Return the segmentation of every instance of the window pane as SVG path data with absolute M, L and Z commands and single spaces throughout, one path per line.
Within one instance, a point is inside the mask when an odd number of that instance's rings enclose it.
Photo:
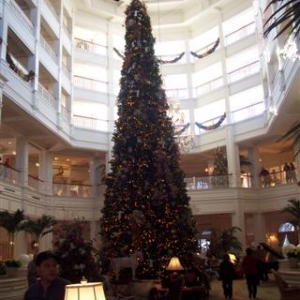
M 230 96 L 230 111 L 235 111 L 247 106 L 249 106 L 259 102 L 263 101 L 264 98 L 263 89 L 261 85 L 259 85 L 236 94 Z
M 177 75 L 169 75 L 165 76 L 165 80 L 164 81 L 166 90 L 169 89 L 174 89 L 187 88 L 187 75 L 185 74 L 179 74 Z
M 226 62 L 227 68 L 227 72 L 229 73 L 240 68 L 258 60 L 259 59 L 259 55 L 257 47 L 253 47 L 246 50 L 228 58 L 227 58 Z
M 190 45 L 191 43 L 191 50 L 194 52 L 196 52 L 201 49 L 213 43 L 219 38 L 219 34 L 218 29 L 216 26 L 208 31 L 198 36 L 191 40 Z
M 159 56 L 164 55 L 180 54 L 181 53 L 185 51 L 185 48 L 184 41 L 180 40 L 178 41 L 172 41 L 156 43 L 155 46 L 155 54 Z
M 193 74 L 192 77 L 193 86 L 196 87 L 205 83 L 213 80 L 214 79 L 222 76 L 222 66 L 221 62 L 219 62 L 214 64 L 209 66 L 210 67 L 205 68 L 198 72 Z
M 246 25 L 251 23 L 254 22 L 254 13 L 252 8 L 251 8 L 227 20 L 223 23 L 223 28 L 224 36 L 226 36 L 238 30 Z
M 195 121 L 199 123 L 203 123 L 207 121 L 212 121 L 210 122 L 217 121 L 213 119 L 218 118 L 222 116 L 226 110 L 225 109 L 225 99 L 221 99 L 212 103 L 196 109 L 195 112 Z M 211 124 L 206 124 L 206 126 L 209 125 L 213 125 Z

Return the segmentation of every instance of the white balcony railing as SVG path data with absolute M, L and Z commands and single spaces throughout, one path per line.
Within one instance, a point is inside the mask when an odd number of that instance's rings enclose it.
M 75 39 L 75 44 L 77 49 L 79 49 L 97 54 L 103 55 L 106 56 L 107 54 L 107 46 L 98 44 L 88 41 L 76 38 Z
M 44 87 L 39 82 L 38 87 L 38 92 L 44 102 L 49 105 L 55 109 L 56 108 L 56 104 L 57 102 L 54 96 Z
M 74 84 L 77 88 L 78 87 L 89 90 L 99 91 L 103 92 L 107 92 L 108 82 L 100 81 L 101 80 L 96 80 L 84 77 L 74 75 L 76 76 L 72 77 L 74 78 Z
M 255 32 L 255 30 L 256 26 L 254 22 L 252 22 L 235 31 L 229 34 L 225 37 L 225 41 L 226 45 L 229 45 L 234 43 L 251 34 Z
M 58 57 L 55 52 L 42 36 L 40 36 L 40 43 L 42 47 L 55 62 L 58 62 Z
M 201 85 L 194 88 L 194 96 L 197 97 L 201 95 L 206 93 L 223 86 L 224 84 L 224 78 L 225 77 L 221 76 Z
M 228 74 L 227 76 L 229 84 L 230 83 L 232 83 L 249 76 L 258 73 L 260 70 L 260 61 L 255 61 L 253 62 L 248 64 L 244 66 L 229 73 Z
M 108 130 L 108 120 L 104 120 L 93 118 L 82 116 L 77 115 L 73 115 L 73 117 L 72 124 L 76 127 L 86 128 L 96 130 L 107 132 Z
M 25 30 L 29 33 L 32 34 L 34 33 L 34 26 L 18 5 L 17 5 L 15 1 L 9 1 L 10 9 L 11 13 L 16 16 L 16 20 L 20 21 Z

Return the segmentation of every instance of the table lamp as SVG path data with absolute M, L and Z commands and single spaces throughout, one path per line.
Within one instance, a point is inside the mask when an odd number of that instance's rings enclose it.
M 88 283 L 83 281 L 82 280 L 80 284 L 74 284 L 66 285 L 65 290 L 65 296 L 64 300 L 106 300 L 103 288 L 103 284 L 100 282 L 94 282 Z
M 166 269 L 167 270 L 177 272 L 175 271 L 180 271 L 185 269 L 182 266 L 178 257 L 172 257 Z

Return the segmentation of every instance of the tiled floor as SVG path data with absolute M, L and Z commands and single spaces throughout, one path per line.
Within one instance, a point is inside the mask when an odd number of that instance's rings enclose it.
M 272 275 L 270 275 L 270 281 L 261 282 L 259 286 L 258 285 L 257 299 L 262 300 L 280 300 L 280 295 L 274 279 Z M 245 300 L 249 299 L 245 279 L 238 279 L 233 282 L 233 300 Z M 211 290 L 209 300 L 215 300 L 224 299 L 222 286 L 222 282 L 218 280 L 213 280 L 211 283 Z M 300 300 L 300 294 L 299 297 Z

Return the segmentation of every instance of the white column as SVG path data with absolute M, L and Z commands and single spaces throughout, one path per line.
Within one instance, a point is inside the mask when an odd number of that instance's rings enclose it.
M 254 188 L 258 188 L 260 185 L 259 175 L 260 171 L 259 154 L 259 153 L 258 149 L 254 147 L 254 148 L 248 150 L 249 155 L 249 159 L 252 164 L 251 165 L 252 184 L 251 187 Z
M 8 8 L 6 6 L 10 4 L 6 1 L 1 1 L 2 14 L 2 18 L 0 20 L 0 35 L 2 39 L 2 43 L 0 45 L 1 53 L 0 53 L 2 62 L 3 61 L 6 61 L 7 45 L 8 24 L 8 18 L 9 14 L 7 12 Z
M 295 159 L 295 166 L 296 170 L 297 182 L 299 182 L 300 180 L 300 143 L 299 143 L 295 145 L 294 146 L 294 153 L 296 154 Z
M 235 145 L 231 126 L 226 129 L 226 149 L 227 157 L 228 171 L 229 177 L 230 187 L 241 187 L 240 170 L 239 147 L 236 144 Z
M 242 244 L 242 248 L 245 249 L 247 245 L 246 246 L 245 229 L 244 210 L 243 206 L 243 202 L 242 202 L 238 200 L 237 199 L 236 212 L 231 215 L 232 221 L 232 225 L 233 227 L 237 227 L 241 229 L 241 231 L 237 231 L 235 235 L 241 243 Z
M 255 241 L 258 242 L 265 242 L 266 240 L 266 228 L 264 220 L 264 215 L 263 217 L 262 213 L 255 213 L 253 217 L 254 218 L 253 223 L 254 223 L 254 227 Z
M 100 158 L 96 157 L 90 159 L 90 179 L 92 187 L 91 192 L 91 196 L 96 196 L 100 194 L 99 192 L 100 188 L 101 176 L 102 175 L 101 172 L 102 171 L 100 165 Z
M 22 254 L 27 254 L 27 244 L 26 233 L 23 231 L 21 231 L 17 233 L 15 237 L 14 252 L 14 257 L 17 258 Z
M 17 138 L 16 145 L 16 167 L 20 172 L 19 176 L 19 180 L 20 184 L 24 186 L 28 186 L 28 170 L 29 150 L 29 145 L 27 139 L 23 137 L 19 137 L 21 138 Z
M 35 74 L 34 79 L 31 83 L 32 89 L 33 87 L 32 100 L 32 108 L 35 110 L 39 110 L 40 102 L 38 98 L 39 98 L 38 92 L 38 88 L 39 80 L 38 82 L 39 74 L 39 61 L 40 51 L 39 53 L 40 45 L 40 30 L 35 30 L 35 39 L 34 54 L 29 57 L 28 62 L 28 69 L 34 71 Z M 35 28 L 40 28 L 41 18 L 41 12 L 40 14 L 41 5 L 37 5 L 37 7 L 33 9 L 31 9 L 30 14 L 30 18 Z
M 0 126 L 1 128 L 2 120 L 2 115 L 3 99 L 3 95 L 4 83 L 2 79 L 0 77 Z
M 53 165 L 52 167 L 53 161 L 53 154 L 46 151 L 47 150 L 42 150 L 39 155 L 39 165 L 40 163 L 39 170 L 39 178 L 43 180 L 42 184 L 41 182 L 40 184 L 39 191 L 44 193 L 48 195 L 52 195 L 53 193 Z

